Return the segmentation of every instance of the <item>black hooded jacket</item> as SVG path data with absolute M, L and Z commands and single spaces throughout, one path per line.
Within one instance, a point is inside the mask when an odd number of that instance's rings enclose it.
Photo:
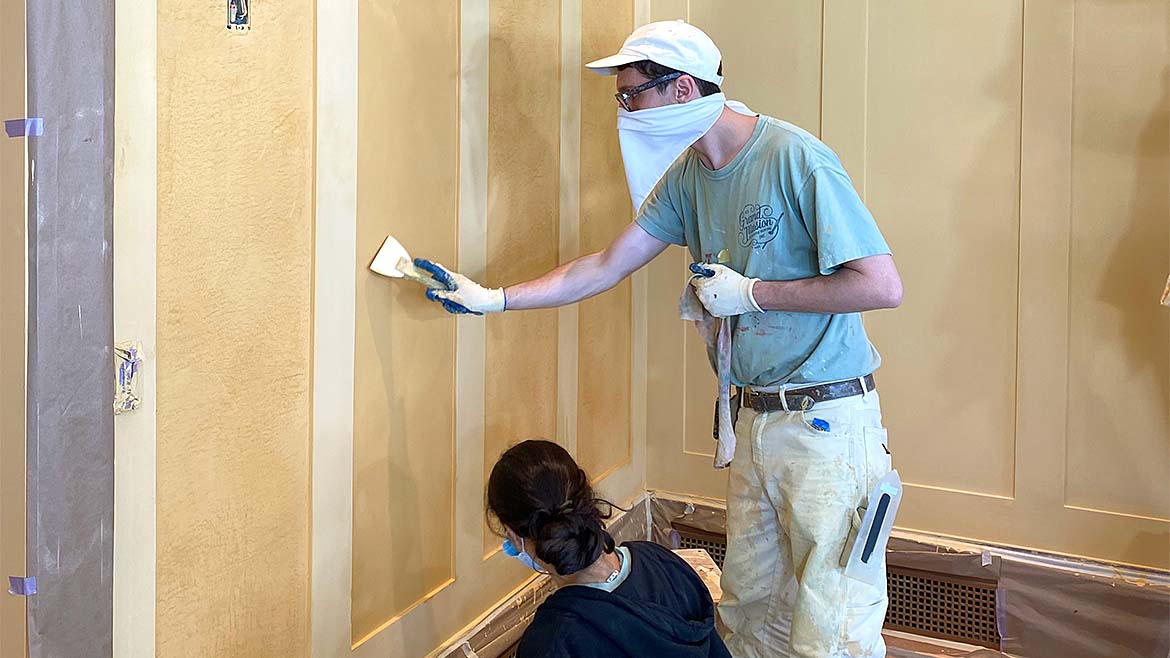
M 533 621 L 522 637 L 516 658 L 730 658 L 730 654 L 716 632 L 714 622 L 715 609 L 707 587 L 687 563 L 664 547 L 648 542 L 629 542 L 623 545 L 631 551 L 630 575 L 612 593 L 586 586 L 561 587 L 539 607 Z

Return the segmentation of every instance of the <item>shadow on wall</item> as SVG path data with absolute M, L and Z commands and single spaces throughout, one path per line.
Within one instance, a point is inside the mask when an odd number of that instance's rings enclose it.
M 427 442 L 405 441 L 409 422 L 404 394 L 412 390 L 412 383 L 436 365 L 419 363 L 419 371 L 401 371 L 388 366 L 394 362 L 392 350 L 402 348 L 395 335 L 394 314 L 404 314 L 408 323 L 434 321 L 437 310 L 425 297 L 420 287 L 404 280 L 392 281 L 366 272 L 363 293 L 366 298 L 372 335 L 379 337 L 375 342 L 382 373 L 385 394 L 389 397 L 390 422 L 379 439 L 384 442 L 385 460 L 365 464 L 355 481 L 379 483 L 380 487 L 362 491 L 367 495 L 355 501 L 355 514 L 369 513 L 378 518 L 390 519 L 392 530 L 386 540 L 389 549 L 376 558 L 387 563 L 376 572 L 394 575 L 382 581 L 392 591 L 397 584 L 406 584 L 414 594 L 410 584 L 434 582 L 448 575 L 444 573 L 432 573 L 427 570 L 428 543 L 424 537 L 426 507 L 419 499 L 419 482 L 410 465 L 419 461 L 412 458 L 411 449 L 425 449 Z M 437 631 L 430 607 L 414 610 L 415 615 L 425 617 L 415 622 L 420 631 L 432 635 Z M 400 601 L 403 595 L 392 593 L 389 600 Z M 354 571 L 370 573 L 368 568 Z
M 1117 216 L 1081 215 L 1080 223 L 1110 227 L 1112 250 L 1102 261 L 1097 280 L 1084 280 L 1083 294 L 1094 296 L 1078 303 L 1082 311 L 1092 309 L 1094 318 L 1081 318 L 1074 298 L 1072 327 L 1079 323 L 1081 366 L 1071 376 L 1094 379 L 1103 373 L 1116 384 L 1108 390 L 1089 386 L 1087 396 L 1102 418 L 1094 429 L 1097 436 L 1111 436 L 1112 460 L 1133 477 L 1120 481 L 1116 476 L 1108 486 L 1115 499 L 1127 501 L 1125 510 L 1141 514 L 1158 514 L 1167 486 L 1148 450 L 1155 445 L 1167 450 L 1167 420 L 1170 416 L 1170 353 L 1167 349 L 1170 317 L 1158 303 L 1167 270 L 1170 230 L 1167 185 L 1170 180 L 1170 99 L 1168 88 L 1169 68 L 1160 74 L 1161 93 L 1153 107 L 1136 105 L 1130 95 L 1101 94 L 1094 97 L 1092 121 L 1098 125 L 1091 133 L 1073 131 L 1081 139 L 1075 146 L 1096 162 L 1132 164 L 1132 187 L 1114 191 L 1099 187 L 1091 192 L 1073 187 L 1073 196 L 1083 193 L 1088 200 L 1079 205 L 1090 212 L 1110 193 L 1118 196 L 1115 206 L 1126 210 Z M 1149 416 L 1138 421 L 1143 430 L 1161 431 L 1161 440 L 1156 436 L 1127 441 L 1129 414 L 1139 407 L 1125 402 L 1134 397 Z M 1146 532 L 1130 541 L 1122 558 L 1133 561 L 1141 545 L 1169 545 L 1165 531 L 1152 540 Z M 1116 126 L 1141 126 L 1140 132 L 1112 128 Z M 1090 186 L 1108 186 L 1108 174 L 1103 182 L 1087 181 Z M 1087 340 L 1105 340 L 1101 351 Z M 1073 280 L 1078 263 L 1069 263 Z
M 1143 123 L 1144 127 L 1136 144 L 1123 146 L 1137 157 L 1138 167 L 1134 187 L 1130 197 L 1136 201 L 1128 218 L 1118 218 L 1118 231 L 1124 234 L 1109 260 L 1108 266 L 1097 290 L 1099 300 L 1114 308 L 1119 322 L 1119 332 L 1125 346 L 1129 366 L 1133 372 L 1141 374 L 1141 383 L 1160 388 L 1161 416 L 1170 416 L 1170 364 L 1165 342 L 1170 328 L 1170 316 L 1156 303 L 1164 284 L 1168 261 L 1167 246 L 1170 241 L 1170 229 L 1167 190 L 1170 156 L 1170 67 L 1161 74 L 1162 94 L 1157 107 L 1145 116 L 1129 116 L 1124 105 L 1119 104 L 1114 115 L 1118 123 Z

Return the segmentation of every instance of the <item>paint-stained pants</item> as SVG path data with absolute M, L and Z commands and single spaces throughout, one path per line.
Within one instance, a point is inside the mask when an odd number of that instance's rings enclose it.
M 730 469 L 727 528 L 728 544 L 722 579 L 723 599 L 718 612 L 729 650 L 735 658 L 768 658 L 885 657 L 885 646 L 880 634 L 888 602 L 883 576 L 880 588 L 844 576 L 844 565 L 859 521 L 857 509 L 866 505 L 869 493 L 891 467 L 877 393 L 820 403 L 809 411 L 758 413 L 744 407 L 736 424 L 737 448 Z M 829 432 L 821 431 L 810 425 L 815 418 L 829 422 Z

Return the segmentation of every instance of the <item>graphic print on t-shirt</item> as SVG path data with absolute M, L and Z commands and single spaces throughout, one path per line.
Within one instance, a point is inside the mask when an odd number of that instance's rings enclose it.
M 739 242 L 742 247 L 761 248 L 774 239 L 778 233 L 780 220 L 783 216 L 783 210 L 776 214 L 772 206 L 763 204 L 747 204 L 739 215 Z

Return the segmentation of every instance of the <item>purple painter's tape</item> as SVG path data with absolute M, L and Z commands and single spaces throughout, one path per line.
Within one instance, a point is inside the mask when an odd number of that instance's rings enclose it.
M 4 123 L 6 133 L 9 138 L 24 137 L 38 137 L 43 135 L 43 118 L 23 118 L 19 119 L 6 120 Z
M 9 576 L 9 594 L 20 596 L 29 596 L 37 594 L 36 576 L 28 577 Z

